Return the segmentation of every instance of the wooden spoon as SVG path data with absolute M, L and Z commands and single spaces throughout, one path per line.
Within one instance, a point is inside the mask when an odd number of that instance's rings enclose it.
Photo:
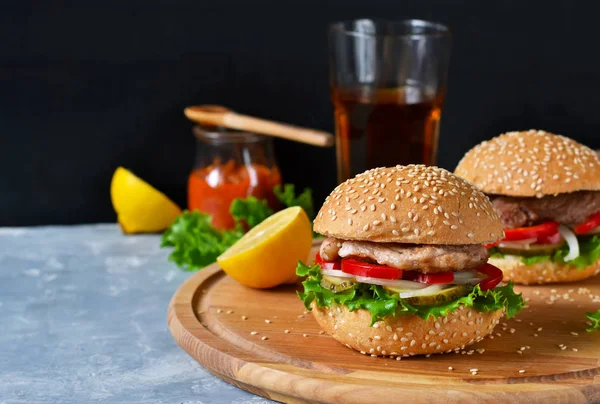
M 200 106 L 192 106 L 185 108 L 184 112 L 187 118 L 193 121 L 201 124 L 222 127 L 268 135 L 322 147 L 330 147 L 335 143 L 335 139 L 333 135 L 329 133 L 321 131 L 299 127 L 239 114 L 224 107 L 216 105 L 204 105 Z

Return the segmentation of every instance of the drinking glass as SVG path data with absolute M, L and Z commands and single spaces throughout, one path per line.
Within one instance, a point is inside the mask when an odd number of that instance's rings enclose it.
M 331 97 L 335 113 L 338 181 L 343 181 L 370 168 L 418 163 L 434 165 L 436 161 L 439 127 L 446 86 L 451 44 L 450 30 L 442 24 L 419 20 L 389 21 L 359 20 L 333 23 L 329 29 Z

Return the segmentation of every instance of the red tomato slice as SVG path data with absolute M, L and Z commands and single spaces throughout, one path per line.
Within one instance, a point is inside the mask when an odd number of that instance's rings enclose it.
M 539 225 L 529 227 L 525 227 L 510 229 L 504 229 L 505 235 L 504 241 L 515 241 L 527 239 L 532 238 L 541 238 L 551 236 L 558 232 L 558 223 L 554 222 L 546 222 Z
M 438 273 L 431 273 L 427 274 L 415 271 L 404 271 L 402 279 L 423 283 L 430 284 L 443 284 L 452 283 L 454 280 L 454 273 L 451 271 L 442 272 Z
M 578 225 L 574 227 L 573 228 L 574 233 L 581 235 L 589 232 L 600 226 L 600 212 L 589 217 L 587 221 Z
M 344 259 L 341 263 L 341 268 L 343 272 L 358 276 L 392 280 L 393 279 L 402 279 L 402 270 L 395 268 L 360 261 L 352 259 Z
M 500 269 L 488 263 L 476 268 L 477 271 L 487 275 L 488 277 L 478 283 L 482 291 L 485 291 L 493 288 L 501 282 L 503 278 L 503 274 Z
M 316 255 L 315 262 L 320 265 L 322 269 L 339 270 L 341 270 L 341 261 L 324 261 L 318 252 Z

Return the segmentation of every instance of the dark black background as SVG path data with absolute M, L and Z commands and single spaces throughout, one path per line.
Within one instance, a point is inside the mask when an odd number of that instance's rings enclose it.
M 0 1 L 0 225 L 98 222 L 114 220 L 109 194 L 110 175 L 118 165 L 126 166 L 184 206 L 186 178 L 192 163 L 194 151 L 191 124 L 182 116 L 182 109 L 189 104 L 220 103 L 243 113 L 333 131 L 332 112 L 328 94 L 326 25 L 333 20 L 367 17 L 395 19 L 412 18 L 432 19 L 451 25 L 454 41 L 447 99 L 442 121 L 439 165 L 452 170 L 465 150 L 479 142 L 506 130 L 540 128 L 561 133 L 598 148 L 600 120 L 600 61 L 598 3 L 592 1 L 312 0 L 234 0 L 60 1 L 29 2 Z M 334 151 L 276 140 L 276 151 L 285 181 L 315 188 L 318 203 L 331 190 L 335 181 Z

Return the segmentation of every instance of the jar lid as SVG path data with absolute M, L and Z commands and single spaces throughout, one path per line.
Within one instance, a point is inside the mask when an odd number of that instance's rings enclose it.
M 193 133 L 195 138 L 206 143 L 214 144 L 231 143 L 253 143 L 266 141 L 268 137 L 249 132 L 237 131 L 221 127 L 195 125 L 193 128 Z

